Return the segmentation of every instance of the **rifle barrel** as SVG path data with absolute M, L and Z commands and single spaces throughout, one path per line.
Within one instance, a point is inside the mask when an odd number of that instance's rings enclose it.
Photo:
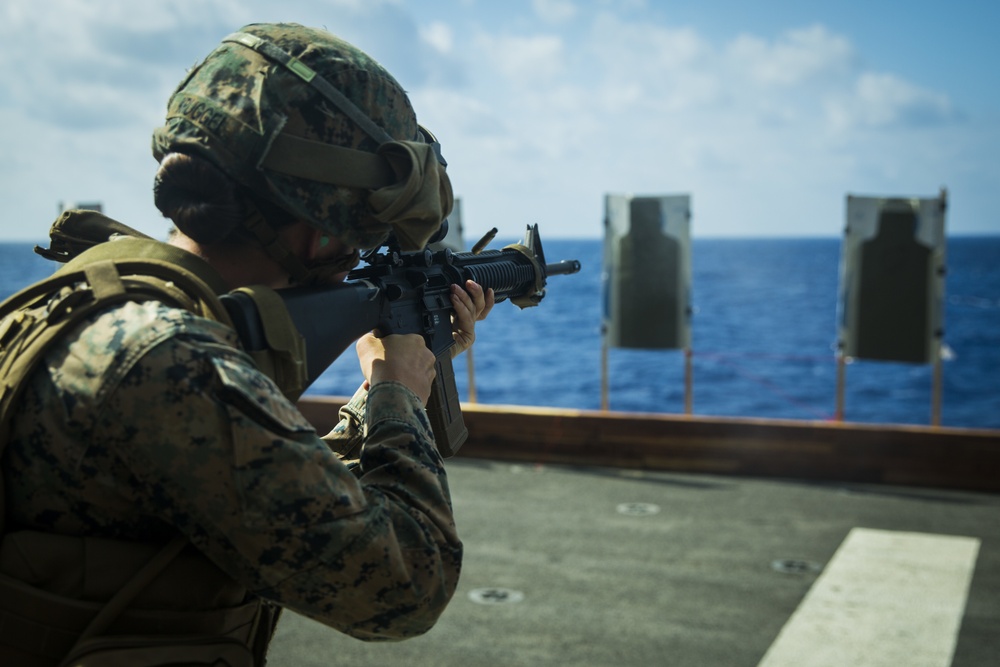
M 579 260 L 564 260 L 553 264 L 547 264 L 545 268 L 546 275 L 567 275 L 577 273 L 582 269 Z

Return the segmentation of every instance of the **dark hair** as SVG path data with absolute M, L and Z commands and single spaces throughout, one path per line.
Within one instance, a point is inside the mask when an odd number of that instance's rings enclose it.
M 236 183 L 206 159 L 181 153 L 170 153 L 162 159 L 153 185 L 154 203 L 164 216 L 172 221 L 180 231 L 197 242 L 208 245 L 223 242 L 241 242 L 239 231 L 246 216 L 246 205 Z
M 182 153 L 169 153 L 162 160 L 154 181 L 154 203 L 164 216 L 172 220 L 177 229 L 200 244 L 207 245 L 219 244 L 238 245 L 256 243 L 256 239 L 243 224 L 256 208 L 271 228 L 276 230 L 296 222 L 294 217 L 273 203 L 254 194 L 228 177 L 224 172 L 206 158 Z

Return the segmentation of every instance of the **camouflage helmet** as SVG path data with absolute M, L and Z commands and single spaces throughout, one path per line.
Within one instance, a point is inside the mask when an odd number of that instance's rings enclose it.
M 158 161 L 172 151 L 205 157 L 240 184 L 294 216 L 352 246 L 366 249 L 380 244 L 390 231 L 396 231 L 404 246 L 422 247 L 450 211 L 454 199 L 437 142 L 420 126 L 404 89 L 384 68 L 361 50 L 325 31 L 294 24 L 252 24 L 229 36 L 185 77 L 169 99 L 166 123 L 153 133 L 153 153 Z

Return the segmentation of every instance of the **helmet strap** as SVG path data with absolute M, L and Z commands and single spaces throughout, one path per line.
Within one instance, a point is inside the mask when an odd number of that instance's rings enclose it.
M 288 272 L 293 282 L 304 283 L 308 277 L 308 270 L 305 265 L 289 248 L 279 236 L 273 227 L 268 223 L 255 204 L 247 199 L 247 206 L 250 211 L 243 224 L 244 228 L 252 234 L 267 255 Z
M 360 253 L 356 250 L 351 253 L 307 264 L 295 255 L 283 241 L 253 202 L 247 200 L 249 214 L 244 222 L 244 227 L 257 241 L 266 254 L 288 272 L 292 282 L 299 285 L 325 285 L 334 282 L 337 276 L 354 268 L 360 262 Z
M 375 221 L 394 228 L 404 250 L 420 250 L 453 207 L 453 193 L 439 142 L 429 131 L 418 125 L 418 136 L 411 140 L 396 140 L 319 73 L 269 40 L 243 31 L 226 36 L 222 42 L 238 44 L 254 51 L 283 67 L 334 105 L 380 145 L 375 154 L 339 146 L 330 145 L 281 132 L 273 138 L 258 166 L 296 177 L 348 187 L 358 187 L 371 190 L 368 200 Z M 287 259 L 275 255 L 283 249 L 269 250 L 272 242 L 269 238 L 264 249 L 285 267 Z M 265 233 L 253 232 L 264 243 Z M 292 277 L 300 283 L 303 279 L 293 271 Z
M 381 144 L 394 139 L 387 132 L 373 121 L 340 91 L 307 65 L 268 40 L 246 32 L 235 32 L 224 38 L 223 42 L 236 43 L 256 51 L 270 60 L 281 65 L 304 82 L 312 87 L 349 117 L 371 137 Z
M 342 255 L 325 260 L 310 263 L 307 268 L 308 273 L 306 279 L 302 281 L 302 285 L 315 286 L 329 285 L 337 282 L 340 276 L 357 266 L 360 261 L 360 251 L 354 250 L 352 254 Z

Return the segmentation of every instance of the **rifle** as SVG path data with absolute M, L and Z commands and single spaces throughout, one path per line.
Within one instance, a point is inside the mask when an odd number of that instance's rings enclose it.
M 471 279 L 486 289 L 493 288 L 496 301 L 509 300 L 522 309 L 538 305 L 544 296 L 547 276 L 579 272 L 579 260 L 567 260 L 547 265 L 537 227 L 528 225 L 524 241 L 496 250 L 482 250 L 497 232 L 495 228 L 469 252 L 454 252 L 449 249 L 402 252 L 391 236 L 382 253 L 381 246 L 364 256 L 367 265 L 351 271 L 343 284 L 319 287 L 296 287 L 276 291 L 305 344 L 306 386 L 310 385 L 350 345 L 367 332 L 377 329 L 384 335 L 414 333 L 422 335 L 429 349 L 436 355 L 436 374 L 427 408 L 437 446 L 443 457 L 453 456 L 468 437 L 460 405 L 451 356 L 452 338 L 450 286 Z M 269 347 L 258 302 L 247 292 L 235 291 L 221 298 L 245 347 L 252 353 Z M 444 238 L 444 224 L 436 239 Z
M 486 289 L 493 288 L 497 302 L 508 300 L 522 308 L 538 305 L 544 296 L 547 276 L 578 273 L 581 264 L 575 259 L 547 265 L 536 225 L 528 227 L 523 241 L 498 250 L 483 250 L 498 232 L 494 227 L 469 253 L 429 249 L 447 235 L 447 220 L 424 251 L 403 253 L 393 238 L 364 256 L 367 266 L 351 271 L 343 284 L 320 287 L 291 288 L 278 291 L 260 287 L 245 288 L 220 296 L 245 350 L 253 356 L 263 371 L 276 381 L 289 398 L 296 399 L 359 337 L 376 328 L 384 334 L 420 333 L 436 357 L 436 374 L 427 410 L 441 455 L 452 456 L 469 436 L 462 417 L 451 359 L 452 346 L 450 286 L 472 279 Z M 54 261 L 66 263 L 85 251 L 116 236 L 153 239 L 96 211 L 73 210 L 64 212 L 50 228 L 50 248 L 35 247 L 35 252 Z

